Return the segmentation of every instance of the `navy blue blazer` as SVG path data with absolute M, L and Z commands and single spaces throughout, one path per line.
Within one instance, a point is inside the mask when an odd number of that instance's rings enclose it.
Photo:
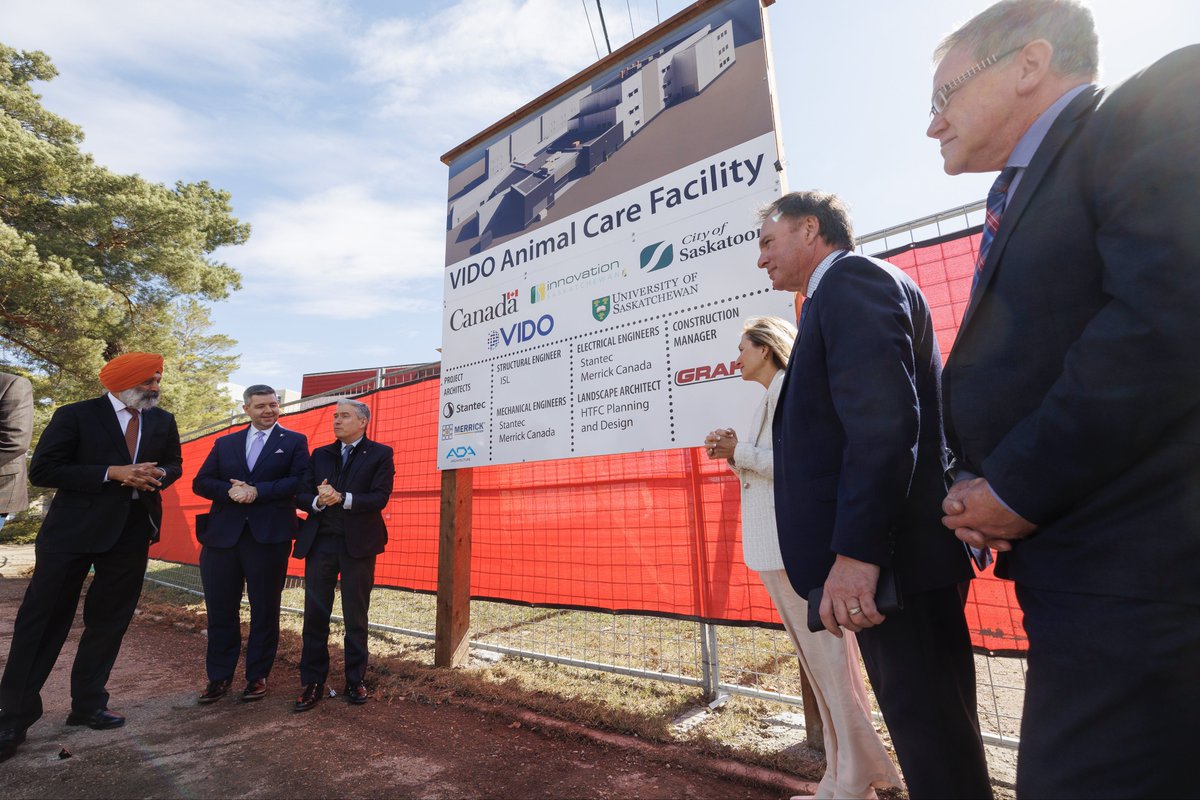
M 350 556 L 360 558 L 384 552 L 388 537 L 383 511 L 391 498 L 395 472 L 392 447 L 364 438 L 354 449 L 345 468 L 341 468 L 341 442 L 337 441 L 315 449 L 295 499 L 297 507 L 309 513 L 301 528 L 293 554 L 297 558 L 305 558 L 316 536 L 321 514 L 312 510 L 318 486 L 325 479 L 341 493 L 349 492 L 353 495 L 352 507 L 343 514 L 345 546 Z
M 1087 89 L 1070 103 L 1050 129 L 1009 201 L 944 373 L 949 446 L 964 467 L 987 478 L 1002 500 L 1039 528 L 998 559 L 997 574 L 1040 589 L 1200 604 L 1195 568 L 1200 559 L 1200 149 L 1200 44 L 1173 52 L 1113 90 Z
M 133 489 L 103 478 L 109 466 L 133 464 L 115 410 L 107 395 L 59 407 L 40 438 L 30 464 L 29 475 L 32 485 L 57 488 L 35 543 L 38 552 L 100 553 L 111 549 L 122 533 L 131 505 Z M 157 407 L 141 413 L 138 462 L 154 462 L 167 473 L 161 480 L 163 490 L 182 475 L 181 444 L 174 416 Z M 154 529 L 152 541 L 157 541 L 162 515 L 161 491 L 139 493 L 141 504 L 148 510 Z
M 298 522 L 292 500 L 309 461 L 308 443 L 304 435 L 276 425 L 266 442 L 253 470 L 249 469 L 246 458 L 247 438 L 253 426 L 218 438 L 193 481 L 193 492 L 211 500 L 212 505 L 206 522 L 197 522 L 197 539 L 204 546 L 227 548 L 234 546 L 247 524 L 255 541 L 266 544 L 287 542 L 295 538 Z M 230 479 L 238 479 L 256 487 L 259 496 L 250 504 L 236 503 L 229 498 Z
M 898 268 L 876 259 L 848 254 L 833 264 L 807 302 L 776 411 L 773 428 L 776 513 L 781 551 L 790 581 L 801 597 L 824 583 L 837 553 L 882 566 L 892 565 L 903 592 L 910 593 L 957 584 L 973 574 L 962 544 L 941 523 L 946 453 L 940 406 L 940 356 L 927 304 L 917 285 Z

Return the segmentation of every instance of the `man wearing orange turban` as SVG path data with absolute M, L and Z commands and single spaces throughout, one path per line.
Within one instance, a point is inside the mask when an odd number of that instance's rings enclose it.
M 175 417 L 157 407 L 163 364 L 162 355 L 129 352 L 106 363 L 98 376 L 108 392 L 97 398 L 65 405 L 57 410 L 36 446 L 28 474 L 33 485 L 57 489 L 37 537 L 35 570 L 15 620 L 11 645 L 0 688 L 0 762 L 12 756 L 26 738 L 26 731 L 42 714 L 41 692 L 71 628 L 85 576 L 94 569 L 94 578 L 84 604 L 84 627 L 71 674 L 72 709 L 65 723 L 100 730 L 123 726 L 126 718 L 108 709 L 107 681 L 141 591 L 149 545 L 158 538 L 162 515 L 161 492 L 181 475 L 181 448 Z M 43 749 L 57 747 L 53 740 L 46 740 Z

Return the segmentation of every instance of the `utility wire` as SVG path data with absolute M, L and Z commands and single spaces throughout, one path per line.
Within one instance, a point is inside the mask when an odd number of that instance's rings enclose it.
M 626 0 L 627 12 L 629 16 L 629 20 L 631 29 L 631 39 L 636 38 L 636 32 L 634 26 L 630 4 L 630 0 Z
M 597 60 L 599 60 L 600 56 L 593 28 L 590 21 L 590 16 L 587 11 L 586 0 L 581 0 L 585 14 L 585 17 L 587 21 L 590 35 L 593 42 Z
M 608 52 L 611 56 L 612 51 L 607 31 L 606 24 L 601 4 L 601 0 L 596 0 L 597 7 Z

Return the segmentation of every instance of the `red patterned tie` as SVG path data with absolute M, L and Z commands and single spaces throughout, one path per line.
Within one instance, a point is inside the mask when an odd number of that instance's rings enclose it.
M 127 407 L 125 410 L 131 414 L 130 419 L 125 430 L 125 439 L 130 455 L 131 461 L 135 461 L 136 457 L 139 428 L 139 412 L 136 408 Z
M 973 296 L 989 251 L 999 226 L 1006 205 L 1008 189 L 1017 171 L 1017 167 L 1008 166 L 1001 171 L 992 186 L 987 196 L 985 222 L 973 278 L 972 291 Z

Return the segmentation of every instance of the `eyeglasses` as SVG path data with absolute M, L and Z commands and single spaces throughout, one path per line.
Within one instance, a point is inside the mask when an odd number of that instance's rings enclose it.
M 959 77 L 943 85 L 934 92 L 931 99 L 930 118 L 944 111 L 952 95 L 973 78 L 991 66 L 1003 59 L 1023 49 L 1024 45 L 999 54 L 994 54 L 977 63 Z

